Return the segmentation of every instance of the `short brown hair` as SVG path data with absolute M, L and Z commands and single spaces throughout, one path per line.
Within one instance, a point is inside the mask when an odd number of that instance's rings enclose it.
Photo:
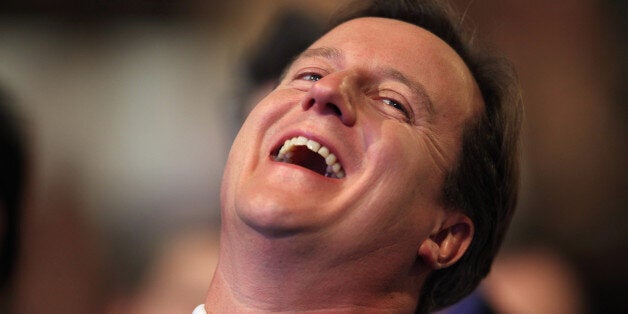
M 521 94 L 513 67 L 506 59 L 498 56 L 479 44 L 462 26 L 455 18 L 461 19 L 447 3 L 434 0 L 359 0 L 353 2 L 332 19 L 330 29 L 348 20 L 363 17 L 378 17 L 396 19 L 416 25 L 433 33 L 453 48 L 468 66 L 482 93 L 485 109 L 480 118 L 468 122 L 463 133 L 462 148 L 457 165 L 446 177 L 442 197 L 446 207 L 462 211 L 473 221 L 475 230 L 471 245 L 461 259 L 450 267 L 435 271 L 429 276 L 421 290 L 418 312 L 424 313 L 445 307 L 458 301 L 473 291 L 490 270 L 491 264 L 501 244 L 515 209 L 519 182 L 518 141 L 522 115 Z

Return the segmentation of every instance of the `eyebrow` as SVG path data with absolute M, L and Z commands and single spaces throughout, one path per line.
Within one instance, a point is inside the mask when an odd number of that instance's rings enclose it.
M 279 84 L 286 76 L 289 71 L 296 62 L 301 59 L 308 58 L 322 57 L 327 59 L 334 60 L 341 59 L 343 56 L 340 50 L 336 48 L 328 47 L 323 47 L 319 48 L 310 48 L 295 56 L 290 60 L 284 68 L 276 84 Z
M 398 70 L 391 67 L 385 67 L 381 70 L 385 77 L 397 81 L 410 88 L 414 94 L 418 96 L 431 116 L 435 113 L 431 99 L 424 86 L 420 83 L 412 80 Z M 341 50 L 331 47 L 320 47 L 318 48 L 311 48 L 306 50 L 300 54 L 289 64 L 288 68 L 296 61 L 303 58 L 313 58 L 320 57 L 331 60 L 341 60 L 344 56 Z
M 383 71 L 385 76 L 401 83 L 409 87 L 415 95 L 416 94 L 422 100 L 429 114 L 432 115 L 434 114 L 434 110 L 432 102 L 430 97 L 425 88 L 421 83 L 410 80 L 409 78 L 399 71 L 393 68 L 384 68 Z
M 343 53 L 339 49 L 331 47 L 321 47 L 319 48 L 311 48 L 306 50 L 297 57 L 297 59 L 301 58 L 316 57 L 321 57 L 334 60 L 343 58 Z

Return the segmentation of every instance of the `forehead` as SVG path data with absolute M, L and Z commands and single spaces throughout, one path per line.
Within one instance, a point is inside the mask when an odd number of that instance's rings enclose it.
M 414 50 L 420 48 L 421 53 L 430 53 L 434 52 L 445 53 L 450 57 L 457 56 L 456 52 L 437 36 L 422 28 L 412 24 L 398 20 L 374 17 L 364 17 L 350 20 L 339 25 L 320 38 L 313 46 L 329 42 L 334 42 L 339 44 L 354 45 L 358 46 L 363 45 L 371 45 L 375 43 L 381 43 L 376 46 L 371 46 L 373 52 L 388 50 L 388 51 L 405 52 L 409 49 Z
M 358 65 L 364 68 L 391 68 L 401 73 L 425 87 L 430 97 L 436 103 L 440 102 L 470 104 L 461 108 L 465 111 L 476 111 L 482 102 L 476 83 L 466 65 L 457 53 L 445 42 L 430 32 L 417 26 L 402 21 L 384 18 L 366 17 L 348 21 L 331 30 L 312 45 L 311 49 L 331 47 L 340 52 L 341 56 L 336 55 L 324 56 L 338 60 L 341 66 L 349 66 Z

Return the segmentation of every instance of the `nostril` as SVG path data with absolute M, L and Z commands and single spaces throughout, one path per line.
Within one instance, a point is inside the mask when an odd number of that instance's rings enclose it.
M 338 116 L 342 116 L 342 112 L 340 108 L 332 102 L 328 102 L 323 106 L 322 107 L 321 103 L 317 103 L 316 99 L 312 98 L 307 101 L 302 103 L 302 106 L 304 110 L 308 110 L 316 106 L 321 113 L 333 114 L 334 115 Z
M 308 110 L 314 106 L 315 102 L 316 101 L 312 98 L 306 101 L 302 102 L 301 106 L 303 110 Z
M 334 104 L 332 103 L 327 103 L 327 105 L 336 115 L 341 116 L 342 114 L 341 110 Z

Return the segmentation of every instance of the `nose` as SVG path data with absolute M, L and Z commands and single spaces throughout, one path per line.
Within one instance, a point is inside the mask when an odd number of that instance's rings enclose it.
M 345 125 L 350 126 L 354 125 L 356 121 L 356 115 L 354 103 L 356 101 L 358 88 L 356 76 L 347 72 L 337 72 L 325 76 L 311 86 L 307 96 L 302 103 L 302 107 L 304 111 L 313 110 L 320 114 L 337 116 Z

